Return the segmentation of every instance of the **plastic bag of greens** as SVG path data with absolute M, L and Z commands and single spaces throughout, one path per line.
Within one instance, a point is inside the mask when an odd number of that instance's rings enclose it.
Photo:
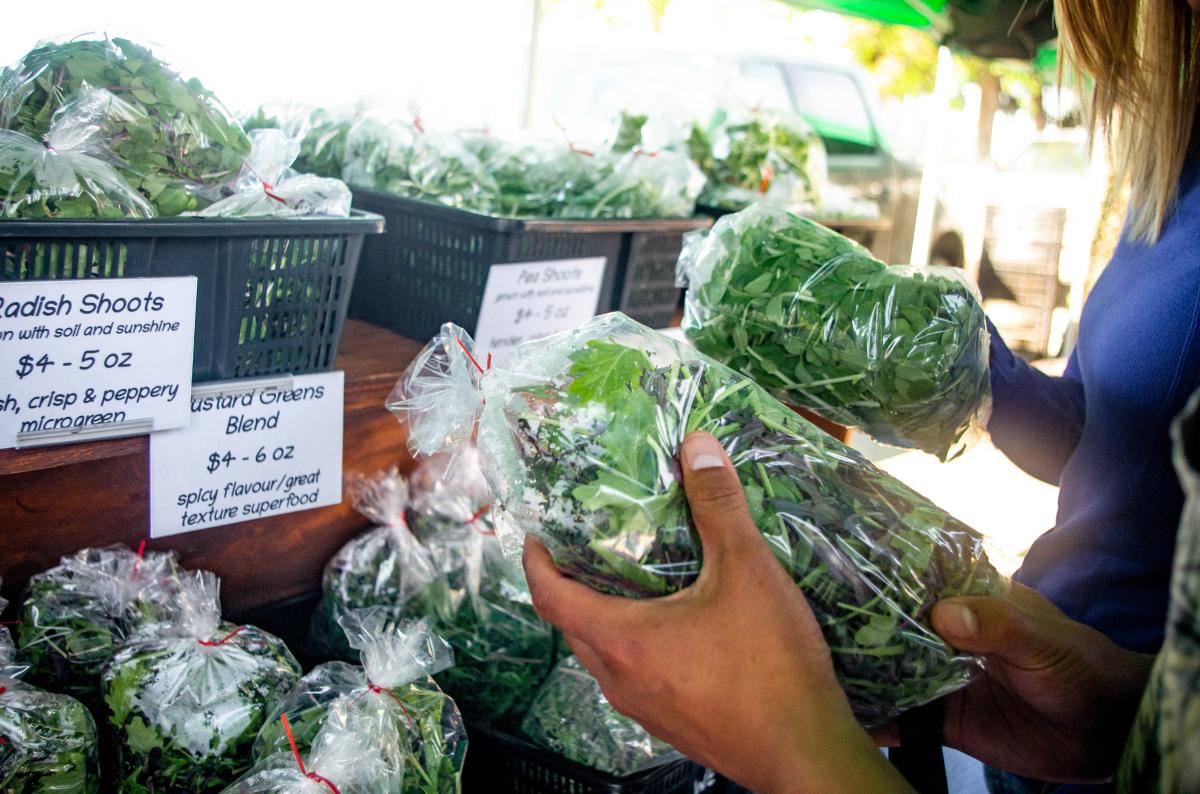
M 471 198 L 468 208 L 504 217 L 557 217 L 570 196 L 583 191 L 598 180 L 591 162 L 593 155 L 555 141 L 540 139 L 513 141 L 485 133 L 461 135 L 462 146 L 478 158 L 484 171 L 490 176 L 484 187 L 487 193 Z
M 433 633 L 426 621 L 397 623 L 386 609 L 353 610 L 342 617 L 342 624 L 352 645 L 361 653 L 362 667 L 333 661 L 315 667 L 284 697 L 261 730 L 254 745 L 254 757 L 261 760 L 290 747 L 280 716 L 286 716 L 299 752 L 305 754 L 333 719 L 359 734 L 371 759 L 381 759 L 388 769 L 403 770 L 403 787 L 391 789 L 409 794 L 451 794 L 460 790 L 462 767 L 467 748 L 467 737 L 455 702 L 438 688 L 430 676 L 453 664 L 451 648 Z
M 469 448 L 455 462 L 445 456 L 431 459 L 418 468 L 411 479 L 413 494 L 412 525 L 438 569 L 438 579 L 412 600 L 408 612 L 427 616 L 437 633 L 454 648 L 455 665 L 437 675 L 437 680 L 470 721 L 515 725 L 552 668 L 555 657 L 554 631 L 536 615 L 521 570 L 503 556 L 490 518 L 490 496 L 474 448 Z
M 597 219 L 668 218 L 690 217 L 694 212 L 697 199 L 704 184 L 703 174 L 686 156 L 672 151 L 650 151 L 635 149 L 626 153 L 605 153 L 596 155 L 596 167 L 599 179 L 583 193 L 570 195 L 559 213 L 560 217 Z
M 18 652 L 10 633 L 7 625 L 0 625 L 0 676 L 11 678 L 17 678 L 24 674 L 28 666 L 20 663 Z M 0 595 L 0 614 L 2 614 L 9 602 Z
M 572 655 L 561 661 L 538 693 L 522 723 L 521 732 L 533 742 L 572 761 L 615 776 L 626 776 L 681 757 L 670 745 L 650 735 L 639 723 L 615 710 L 603 695 L 599 684 Z
M 114 746 L 118 785 L 122 791 L 206 792 L 219 790 L 249 768 L 249 750 L 270 709 L 299 680 L 300 666 L 281 640 L 250 625 L 237 626 L 221 621 L 218 578 L 210 572 L 188 573 L 177 599 L 179 613 L 173 622 L 148 627 L 127 640 L 103 672 L 103 693 Z
M 347 498 L 353 508 L 377 525 L 345 544 L 326 564 L 322 580 L 323 599 L 313 617 L 312 634 L 315 643 L 337 657 L 353 661 L 357 657 L 342 628 L 341 619 L 351 610 L 378 607 L 386 609 L 394 620 L 401 618 L 409 601 L 437 578 L 437 572 L 427 552 L 409 529 L 407 518 L 408 494 L 407 483 L 394 466 L 389 470 L 370 476 L 355 473 L 348 476 L 346 482 Z
M 764 201 L 775 206 L 808 212 L 819 212 L 823 190 L 828 178 L 825 148 L 821 139 L 807 122 L 798 115 L 773 111 L 756 111 L 741 119 L 730 119 L 725 111 L 718 111 L 706 128 L 694 123 L 685 144 L 693 160 L 699 165 L 708 181 L 699 200 L 701 204 L 726 210 L 739 210 L 751 204 Z
M 94 794 L 100 787 L 96 728 L 92 716 L 83 704 L 68 696 L 45 691 L 11 678 L 0 662 L 0 792 L 15 794 L 50 792 L 65 794 Z
M 477 158 L 457 136 L 425 131 L 421 125 L 398 122 L 385 123 L 374 119 L 365 119 L 356 123 L 347 133 L 342 177 L 349 183 L 408 197 L 459 207 L 481 208 L 487 205 L 486 197 L 494 194 L 496 190 L 493 180 L 485 171 Z
M 0 74 L 0 126 L 39 139 L 48 132 L 56 113 L 87 87 L 102 88 L 120 97 L 121 103 L 108 106 L 99 121 L 123 173 L 138 176 L 135 184 L 163 217 L 200 208 L 220 195 L 221 188 L 236 178 L 251 147 L 241 127 L 196 79 L 185 81 L 144 47 L 123 38 L 98 40 L 81 39 L 40 45 L 26 54 L 19 63 Z
M 982 436 L 990 410 L 989 339 L 978 291 L 958 269 L 886 267 L 858 244 L 815 223 L 779 209 L 755 206 L 719 220 L 709 234 L 689 237 L 678 264 L 679 280 L 688 286 L 683 325 L 688 338 L 705 353 L 754 379 L 781 399 L 812 409 L 832 421 L 860 428 L 881 442 L 922 449 L 947 461 Z
M 518 552 L 521 531 L 540 537 L 563 572 L 602 591 L 636 597 L 664 596 L 689 584 L 699 574 L 701 555 L 678 480 L 675 457 L 684 436 L 695 429 L 714 433 L 729 453 L 744 485 L 750 513 L 782 565 L 806 594 L 833 652 L 834 666 L 857 716 L 865 725 L 877 724 L 968 683 L 977 660 L 951 651 L 928 626 L 928 611 L 938 599 L 956 595 L 1002 593 L 1007 581 L 988 563 L 980 535 L 800 417 L 742 375 L 617 313 L 595 318 L 578 330 L 520 345 L 503 369 L 478 370 L 467 359 L 473 344 L 463 330 L 449 324 L 412 363 L 388 401 L 408 427 L 412 451 L 429 455 L 469 441 L 474 430 L 508 547 Z
M 251 132 L 252 150 L 243 175 L 238 181 L 233 194 L 194 214 L 205 217 L 251 217 L 264 216 L 285 217 L 322 216 L 349 217 L 352 195 L 342 180 L 299 173 L 290 167 L 299 154 L 300 142 L 281 130 L 259 129 Z
M 403 791 L 402 782 L 405 768 L 403 762 L 391 764 L 385 756 L 385 743 L 380 741 L 380 731 L 385 726 L 356 718 L 351 702 L 339 700 L 329 704 L 323 725 L 312 740 L 309 752 L 301 753 L 286 714 L 280 716 L 281 728 L 288 740 L 288 748 L 259 760 L 251 770 L 225 790 L 227 794 L 350 794 L 390 794 Z
M 174 619 L 183 572 L 171 551 L 136 553 L 121 545 L 83 550 L 62 558 L 56 567 L 32 577 L 26 586 L 17 632 L 20 648 L 31 666 L 29 680 L 71 695 L 90 705 L 98 705 L 101 670 L 127 638 L 140 629 Z
M 44 142 L 15 131 L 0 129 L 0 217 L 30 219 L 53 218 L 75 219 L 98 218 L 147 218 L 156 216 L 155 210 L 117 171 L 110 163 L 97 156 L 96 141 L 91 137 L 81 137 L 77 128 L 61 124 L 51 128 Z

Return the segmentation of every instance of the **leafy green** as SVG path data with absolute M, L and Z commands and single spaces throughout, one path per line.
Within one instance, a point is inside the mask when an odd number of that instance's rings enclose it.
M 957 270 L 887 267 L 854 242 L 811 221 L 775 208 L 755 206 L 720 219 L 708 235 L 699 234 L 688 240 L 678 268 L 689 287 L 685 304 L 684 331 L 701 351 L 747 375 L 785 401 L 809 407 L 831 421 L 860 428 L 883 443 L 920 448 L 945 460 L 961 452 L 980 432 L 991 403 L 985 316 L 974 288 Z
M 81 702 L 67 696 L 44 691 L 0 675 L 0 792 L 7 794 L 41 794 L 46 791 L 61 794 L 96 794 L 100 787 L 96 726 L 91 715 Z
M 84 550 L 62 558 L 58 566 L 30 578 L 22 604 L 22 619 L 17 628 L 18 642 L 30 665 L 29 680 L 77 698 L 99 713 L 100 673 L 125 639 L 137 631 L 173 618 L 181 570 L 172 553 L 149 552 L 140 557 L 126 547 L 116 546 Z
M 265 108 L 260 107 L 253 116 L 243 121 L 243 127 L 248 133 L 254 129 L 282 129 L 289 134 L 300 138 L 300 153 L 292 166 L 297 172 L 325 177 L 340 178 L 345 158 L 347 138 L 353 123 L 350 119 L 322 109 L 316 109 L 301 117 L 294 117 L 269 115 Z
M 68 126 L 96 125 L 111 149 L 113 164 L 147 199 L 163 217 L 201 208 L 220 195 L 221 188 L 237 176 L 251 147 L 245 133 L 197 79 L 185 81 L 143 47 L 125 38 L 100 40 L 81 39 L 41 45 L 27 53 L 17 65 L 0 72 L 0 125 L 40 141 L 49 133 L 57 114 L 88 88 L 103 89 L 103 94 L 117 99 L 103 105 L 89 104 Z M 87 217 L 71 213 L 66 217 Z
M 189 630 L 144 633 L 126 642 L 105 670 L 103 682 L 119 790 L 133 794 L 157 792 L 217 792 L 249 768 L 250 748 L 268 712 L 298 679 L 301 669 L 282 641 L 256 628 L 220 623 L 200 637 L 188 636 Z
M 481 456 L 495 462 L 491 482 L 501 505 L 521 529 L 543 538 L 561 571 L 602 591 L 635 597 L 662 596 L 683 588 L 697 577 L 702 560 L 674 459 L 686 433 L 702 429 L 715 435 L 730 455 L 744 486 L 751 515 L 782 565 L 807 596 L 833 652 L 834 667 L 858 718 L 867 725 L 878 724 L 967 683 L 975 662 L 950 650 L 928 626 L 928 612 L 937 600 L 954 595 L 999 593 L 1007 584 L 988 562 L 978 534 L 795 414 L 748 379 L 615 313 L 596 319 L 583 329 L 522 347 L 501 373 L 483 378 L 485 404 L 480 422 Z M 636 380 L 614 362 L 646 361 Z M 597 379 L 595 371 L 622 374 Z M 572 388 L 582 378 L 587 388 Z
M 756 111 L 744 119 L 732 121 L 725 111 L 719 111 L 706 127 L 694 122 L 684 145 L 692 159 L 705 175 L 707 182 L 699 198 L 700 204 L 725 210 L 739 210 L 758 201 L 765 200 L 787 207 L 805 207 L 811 211 L 820 205 L 822 187 L 825 180 L 825 151 L 820 138 L 801 117 L 776 112 Z
M 566 657 L 556 668 L 537 695 L 521 726 L 521 732 L 533 742 L 572 761 L 615 776 L 627 776 L 681 756 L 670 745 L 652 736 L 639 723 L 615 710 L 603 695 L 599 684 L 574 657 Z

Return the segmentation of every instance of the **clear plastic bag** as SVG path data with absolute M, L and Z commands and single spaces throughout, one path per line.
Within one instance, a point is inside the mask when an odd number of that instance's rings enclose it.
M 270 709 L 297 683 L 301 667 L 281 640 L 251 625 L 237 626 L 221 621 L 217 576 L 203 571 L 188 574 L 177 597 L 178 613 L 170 623 L 146 627 L 126 641 L 103 672 L 103 692 L 115 753 L 115 768 L 123 790 L 172 791 L 209 791 L 233 781 L 249 768 L 249 751 Z
M 386 123 L 375 119 L 363 119 L 354 124 L 347 134 L 342 178 L 347 182 L 404 196 L 460 207 L 486 206 L 486 197 L 495 193 L 494 184 L 474 154 L 466 147 L 458 136 L 426 131 L 420 125 L 401 122 Z
M 356 472 L 346 478 L 346 494 L 351 506 L 377 525 L 345 544 L 326 564 L 322 580 L 322 601 L 313 618 L 312 634 L 315 643 L 337 657 L 349 660 L 358 658 L 342 630 L 341 619 L 351 610 L 378 607 L 386 608 L 393 619 L 401 619 L 409 601 L 437 578 L 437 571 L 427 552 L 409 529 L 407 519 L 408 495 L 407 482 L 394 467 L 369 477 Z
M 662 218 L 685 218 L 694 214 L 697 200 L 705 183 L 704 176 L 688 157 L 673 151 L 649 151 L 638 148 L 625 153 L 606 152 L 596 155 L 597 180 L 579 195 L 568 196 L 556 216 L 567 218 L 610 219 Z
M 990 411 L 989 336 L 978 292 L 961 271 L 949 268 L 887 267 L 858 244 L 811 221 L 779 209 L 758 205 L 720 219 L 709 233 L 689 236 L 678 264 L 679 281 L 688 287 L 683 326 L 689 340 L 705 353 L 752 378 L 784 401 L 810 408 L 827 419 L 861 429 L 883 443 L 922 449 L 948 461 L 982 437 Z
M 96 794 L 100 788 L 97 730 L 92 716 L 84 705 L 71 697 L 42 690 L 7 676 L 0 666 L 0 740 L 0 792 L 13 793 Z
M 799 212 L 819 213 L 828 176 L 826 153 L 821 138 L 802 117 L 791 113 L 757 110 L 742 117 L 731 119 L 725 111 L 718 111 L 707 127 L 693 124 L 686 145 L 693 159 L 699 166 L 708 180 L 699 199 L 701 204 L 727 210 L 739 210 L 752 204 L 762 202 Z
M 30 667 L 29 680 L 74 696 L 90 706 L 98 703 L 101 671 L 127 637 L 145 627 L 175 619 L 183 571 L 172 552 L 146 552 L 140 555 L 121 545 L 85 550 L 61 558 L 59 566 L 31 577 L 25 589 L 17 640 Z
M 649 734 L 639 723 L 615 710 L 604 696 L 596 679 L 584 669 L 575 657 L 570 656 L 560 662 L 540 690 L 522 722 L 521 732 L 533 742 L 572 761 L 612 775 L 623 777 L 682 757 L 673 747 Z
M 0 128 L 0 218 L 40 219 L 45 218 L 81 219 L 96 218 L 148 218 L 156 216 L 155 210 L 118 172 L 110 163 L 97 156 L 95 140 L 79 137 L 78 131 L 66 125 L 56 125 L 49 132 L 44 143 L 19 132 Z
M 436 676 L 469 721 L 514 726 L 553 667 L 556 649 L 553 628 L 536 615 L 521 570 L 503 556 L 490 516 L 490 496 L 474 448 L 469 448 L 455 461 L 446 457 L 429 459 L 414 472 L 412 524 L 437 567 L 438 579 L 415 598 L 407 612 L 428 617 L 437 633 L 454 648 L 455 665 Z
M 494 368 L 479 377 L 477 441 L 506 548 L 519 555 L 522 532 L 542 538 L 561 571 L 602 591 L 635 597 L 663 596 L 686 586 L 699 574 L 701 556 L 674 459 L 686 432 L 705 429 L 720 439 L 742 478 L 750 513 L 782 565 L 806 594 L 832 649 L 835 668 L 859 720 L 871 726 L 967 684 L 978 661 L 950 650 L 928 625 L 928 611 L 938 599 L 955 595 L 1003 593 L 1008 583 L 988 562 L 980 535 L 788 409 L 742 375 L 617 313 L 594 319 L 579 329 L 520 346 L 503 369 Z M 442 407 L 428 414 L 428 389 L 451 388 L 441 380 L 459 371 L 444 359 L 474 348 L 464 331 L 448 324 L 405 374 L 389 399 L 389 407 L 424 438 L 435 438 L 438 423 L 447 444 L 461 443 L 459 430 L 471 420 Z
M 257 129 L 249 133 L 252 149 L 242 176 L 238 181 L 233 194 L 194 214 L 204 217 L 298 217 L 318 215 L 322 216 L 349 217 L 352 195 L 342 180 L 299 173 L 290 167 L 300 154 L 300 141 L 277 129 Z
M 12 638 L 7 625 L 0 625 L 0 677 L 13 678 L 18 678 L 26 672 L 27 666 L 20 662 L 17 648 Z M 9 602 L 0 595 L 0 615 L 3 613 Z
M 351 644 L 361 653 L 362 667 L 336 661 L 321 664 L 308 673 L 278 704 L 254 743 L 254 758 L 261 760 L 289 748 L 289 741 L 279 717 L 286 713 L 299 753 L 306 754 L 333 719 L 342 723 L 367 746 L 366 757 L 380 759 L 388 769 L 403 769 L 403 787 L 391 790 L 414 794 L 455 794 L 461 790 L 461 771 L 467 748 L 467 736 L 454 700 L 440 690 L 430 677 L 453 664 L 452 650 L 422 621 L 398 623 L 384 608 L 350 611 L 341 620 Z
M 259 760 L 251 770 L 225 790 L 226 794 L 386 794 L 403 791 L 404 762 L 387 758 L 386 747 L 372 730 L 373 724 L 355 717 L 355 708 L 349 701 L 337 700 L 328 705 L 324 720 L 307 753 L 302 754 L 294 739 L 289 739 L 289 749 L 271 754 Z M 292 730 L 290 723 L 280 723 L 286 737 Z
M 236 178 L 251 147 L 240 125 L 195 78 L 185 81 L 145 48 L 125 38 L 81 39 L 38 45 L 17 64 L 0 73 L 0 126 L 41 140 L 61 109 L 89 88 L 102 88 L 118 96 L 121 103 L 107 105 L 99 118 L 91 107 L 84 116 L 102 127 L 115 160 L 156 209 L 159 215 L 171 216 L 200 208 L 220 195 L 221 189 Z

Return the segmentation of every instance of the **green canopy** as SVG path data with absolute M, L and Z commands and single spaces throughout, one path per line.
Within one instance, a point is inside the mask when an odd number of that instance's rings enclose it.
M 944 12 L 947 0 L 788 0 L 791 4 L 871 19 L 889 24 L 896 24 L 921 28 L 939 26 L 945 21 Z

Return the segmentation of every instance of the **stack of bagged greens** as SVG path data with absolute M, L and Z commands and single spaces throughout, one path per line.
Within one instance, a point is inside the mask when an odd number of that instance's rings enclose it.
M 113 166 L 154 206 L 157 215 L 170 216 L 201 208 L 220 196 L 222 189 L 238 175 L 251 146 L 245 134 L 210 92 L 194 79 L 185 81 L 145 48 L 123 38 L 96 40 L 81 39 L 41 45 L 25 55 L 20 62 L 0 73 L 0 126 L 41 142 L 54 124 L 76 126 L 95 125 L 108 143 Z M 59 118 L 82 92 L 99 88 L 119 101 L 85 109 L 82 115 Z M 72 214 L 67 217 L 89 217 L 83 214 Z
M 856 243 L 813 222 L 777 208 L 758 205 L 720 219 L 709 233 L 693 233 L 687 240 L 678 265 L 679 279 L 688 286 L 683 327 L 689 339 L 704 353 L 746 375 L 785 401 L 810 408 L 831 421 L 859 428 L 883 443 L 922 449 L 947 461 L 971 445 L 981 434 L 990 410 L 989 340 L 984 313 L 976 289 L 960 271 L 947 268 L 888 267 Z
M 617 712 L 604 696 L 597 680 L 586 671 L 574 656 L 561 661 L 538 693 L 522 723 L 521 732 L 533 742 L 575 762 L 612 775 L 623 777 L 681 757 L 670 745 L 652 736 L 636 721 Z
M 373 476 L 358 475 L 347 478 L 347 499 L 354 508 L 377 525 L 345 544 L 327 563 L 322 578 L 322 600 L 313 618 L 312 633 L 314 643 L 333 656 L 348 660 L 357 660 L 357 654 L 348 642 L 342 623 L 343 617 L 352 610 L 379 607 L 385 609 L 394 621 L 404 617 L 409 601 L 437 578 L 435 567 L 427 551 L 410 531 L 407 520 L 408 492 L 407 482 L 394 468 Z
M 300 667 L 281 640 L 252 626 L 237 626 L 221 621 L 217 577 L 205 571 L 187 574 L 176 598 L 177 614 L 171 622 L 145 628 L 126 641 L 103 672 L 103 692 L 115 753 L 116 786 L 123 792 L 217 792 L 250 768 L 250 749 L 269 711 L 299 679 Z
M 701 553 L 676 472 L 675 456 L 686 433 L 705 429 L 721 440 L 742 479 L 751 515 L 779 560 L 808 598 L 832 650 L 835 669 L 859 720 L 875 725 L 967 684 L 977 662 L 948 648 L 928 625 L 929 610 L 937 600 L 955 595 L 1000 593 L 1007 583 L 988 562 L 979 535 L 798 416 L 749 379 L 616 313 L 595 319 L 578 330 L 520 346 L 503 369 L 474 372 L 460 346 L 474 347 L 464 331 L 450 325 L 414 360 L 388 403 L 408 425 L 410 447 L 421 456 L 477 441 L 504 532 L 520 530 L 504 542 L 516 552 L 522 531 L 541 537 L 562 571 L 604 592 L 639 597 L 666 595 L 690 584 L 700 572 Z
M 718 111 L 707 125 L 693 123 L 684 147 L 707 179 L 699 204 L 727 211 L 740 210 L 751 204 L 761 202 L 808 213 L 820 212 L 822 192 L 827 178 L 826 156 L 822 140 L 804 119 L 796 115 L 759 110 L 741 118 L 731 119 L 725 111 Z
M 68 696 L 43 691 L 18 680 L 28 669 L 17 660 L 17 652 L 5 627 L 0 625 L 0 792 L 16 794 L 27 792 L 60 792 L 64 794 L 92 794 L 99 790 L 97 735 L 93 718 L 83 704 Z M 0 613 L 7 606 L 6 600 L 0 597 Z
M 475 450 L 469 449 L 456 461 L 437 459 L 424 463 L 413 476 L 412 526 L 434 562 L 438 578 L 413 599 L 406 612 L 426 617 L 454 650 L 454 665 L 436 676 L 439 683 L 454 699 L 469 721 L 515 727 L 538 689 L 552 669 L 556 651 L 554 630 L 537 616 L 520 570 L 503 557 L 491 520 L 489 498 Z
M 404 772 L 402 784 L 388 790 L 411 794 L 457 794 L 461 788 L 461 773 L 468 742 L 455 701 L 439 689 L 430 676 L 453 664 L 451 647 L 433 633 L 425 621 L 398 623 L 387 609 L 374 608 L 347 612 L 340 620 L 351 645 L 361 654 L 362 668 L 341 662 L 323 663 L 304 676 L 277 706 L 260 731 L 254 745 L 254 757 L 261 762 L 289 749 L 289 740 L 281 718 L 285 714 L 299 752 L 305 754 L 318 746 L 331 723 L 355 734 L 363 749 L 362 760 L 366 765 Z
M 59 566 L 31 577 L 26 588 L 17 635 L 24 656 L 30 665 L 29 680 L 49 688 L 72 695 L 92 706 L 98 706 L 101 672 L 127 638 L 139 630 L 175 619 L 183 572 L 172 552 L 149 552 L 139 555 L 120 545 L 103 548 L 84 549 L 61 559 Z

